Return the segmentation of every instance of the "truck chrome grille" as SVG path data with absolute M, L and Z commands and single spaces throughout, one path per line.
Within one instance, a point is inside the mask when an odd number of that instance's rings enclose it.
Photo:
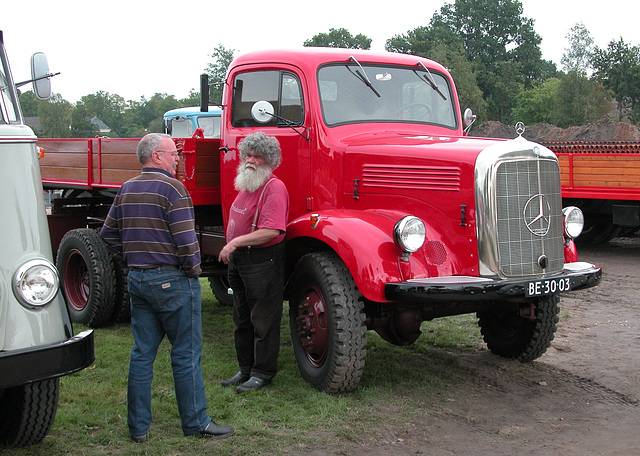
M 497 169 L 495 182 L 497 242 L 500 274 L 507 277 L 537 275 L 562 271 L 564 264 L 562 207 L 559 168 L 555 160 L 532 159 L 507 161 L 501 163 Z

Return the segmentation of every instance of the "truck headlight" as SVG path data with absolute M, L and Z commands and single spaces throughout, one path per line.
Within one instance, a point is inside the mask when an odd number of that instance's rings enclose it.
M 581 234 L 584 226 L 584 217 L 582 211 L 578 208 L 574 206 L 570 206 L 563 209 L 564 232 L 567 237 L 571 239 L 574 239 Z
M 20 303 L 24 306 L 30 308 L 35 308 L 43 306 L 47 304 L 53 300 L 57 293 L 59 288 L 59 277 L 56 269 L 50 262 L 44 259 L 34 259 L 26 262 L 18 268 L 14 275 L 12 286 L 14 294 Z
M 406 216 L 399 220 L 394 227 L 394 240 L 397 246 L 404 251 L 410 253 L 414 252 L 421 248 L 424 243 L 426 235 L 426 229 L 424 223 L 420 218 L 413 216 Z

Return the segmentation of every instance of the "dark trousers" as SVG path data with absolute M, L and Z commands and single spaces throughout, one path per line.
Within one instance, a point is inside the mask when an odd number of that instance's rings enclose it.
M 280 326 L 283 310 L 284 260 L 285 244 L 282 242 L 277 245 L 265 248 L 240 249 L 233 252 L 229 264 L 229 280 L 233 293 L 233 319 L 235 324 L 234 339 L 240 371 L 244 374 L 271 380 L 276 374 L 280 343 Z

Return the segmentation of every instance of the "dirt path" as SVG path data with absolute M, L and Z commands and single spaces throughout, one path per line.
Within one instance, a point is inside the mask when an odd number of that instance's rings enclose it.
M 546 354 L 533 363 L 525 364 L 496 357 L 486 350 L 458 356 L 463 366 L 479 381 L 461 396 L 451 398 L 437 413 L 407 424 L 406 429 L 397 430 L 382 441 L 378 436 L 364 441 L 362 447 L 348 454 L 369 455 L 432 455 L 479 456 L 545 455 L 582 456 L 591 455 L 628 456 L 640 454 L 640 331 L 640 235 L 628 238 L 620 238 L 606 245 L 581 249 L 581 260 L 599 263 L 605 271 L 602 284 L 598 288 L 565 295 L 561 302 L 561 321 L 553 344 Z

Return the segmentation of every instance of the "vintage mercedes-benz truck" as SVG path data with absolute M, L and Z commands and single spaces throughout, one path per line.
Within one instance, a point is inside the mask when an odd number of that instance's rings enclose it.
M 277 137 L 282 149 L 282 164 L 275 172 L 286 184 L 290 197 L 285 294 L 290 308 L 290 326 L 296 359 L 302 376 L 317 389 L 328 392 L 350 391 L 357 386 L 365 366 L 367 330 L 375 331 L 391 344 L 408 345 L 418 339 L 425 319 L 475 312 L 485 341 L 493 353 L 527 362 L 544 354 L 555 334 L 560 294 L 600 284 L 601 268 L 579 260 L 573 239 L 582 231 L 582 214 L 578 208 L 562 208 L 559 160 L 549 149 L 520 137 L 514 140 L 471 138 L 464 130 L 474 116 L 461 112 L 454 82 L 442 64 L 417 56 L 331 48 L 251 52 L 235 59 L 228 69 L 223 93 L 220 138 L 174 138 L 183 156 L 177 175 L 193 198 L 204 272 L 220 302 L 228 301 L 225 266 L 216 260 L 224 240 L 228 212 L 236 194 L 233 183 L 239 161 L 238 143 L 256 130 Z M 105 324 L 125 306 L 118 265 L 108 267 L 97 232 L 120 184 L 141 171 L 134 152 L 138 140 L 96 138 L 41 141 L 47 155 L 41 162 L 44 186 L 63 194 L 53 202 L 51 226 L 72 314 L 93 326 Z
M 23 123 L 16 87 L 12 79 L 2 34 L 0 30 L 0 180 L 3 190 L 0 199 L 0 441 L 0 446 L 23 446 L 41 441 L 52 427 L 57 408 L 60 376 L 79 371 L 94 361 L 93 330 L 87 330 L 75 336 L 63 295 L 59 291 L 59 275 L 54 265 L 39 166 L 39 150 L 34 132 Z M 50 95 L 49 73 L 45 55 L 37 52 L 32 58 L 32 76 L 35 94 L 42 100 Z

